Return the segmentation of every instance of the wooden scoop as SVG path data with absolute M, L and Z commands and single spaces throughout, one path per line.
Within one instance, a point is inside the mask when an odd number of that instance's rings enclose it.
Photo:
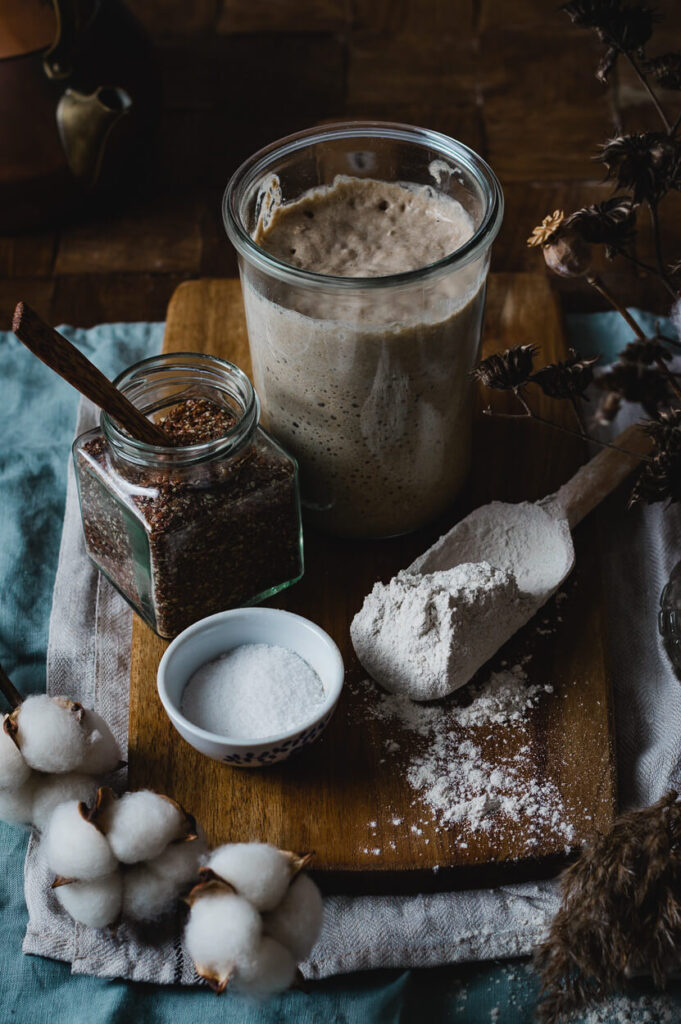
M 40 359 L 82 394 L 117 421 L 132 437 L 151 445 L 168 446 L 169 441 L 163 430 L 149 419 L 106 377 L 73 345 L 62 335 L 40 318 L 38 314 L 24 302 L 18 302 L 13 317 L 12 329 L 21 342 Z
M 532 583 L 538 578 L 532 560 L 536 555 L 545 563 L 549 562 L 553 544 L 565 547 L 565 567 L 551 587 L 547 578 L 539 583 L 554 592 L 574 565 L 574 551 L 570 531 L 629 475 L 651 448 L 651 440 L 637 424 L 621 432 L 611 447 L 604 448 L 555 493 L 535 503 L 515 503 L 493 502 L 476 510 L 459 523 L 409 566 L 409 571 L 423 574 L 453 567 L 464 562 L 486 561 L 498 568 L 511 568 L 522 591 L 540 595 L 544 592 Z M 520 541 L 517 549 L 508 545 L 509 531 L 522 528 L 524 519 L 532 520 L 536 529 L 542 532 L 541 542 L 548 547 L 531 551 Z
M 394 644 L 394 629 L 407 634 L 414 616 L 396 624 L 395 616 L 363 616 L 364 608 L 353 621 L 351 632 L 356 652 L 364 668 L 385 688 L 420 701 L 442 697 L 468 682 L 479 668 L 529 620 L 559 588 L 574 567 L 575 553 L 570 531 L 629 475 L 652 445 L 649 437 L 637 426 L 629 427 L 615 440 L 616 447 L 605 448 L 581 468 L 558 492 L 536 503 L 527 502 L 515 503 L 493 502 L 478 509 L 462 520 L 408 567 L 407 574 L 421 576 L 450 570 L 466 563 L 487 563 L 495 569 L 511 571 L 519 593 L 510 598 L 507 583 L 478 604 L 466 627 L 454 630 L 445 669 L 442 662 L 431 658 L 433 637 L 430 649 L 424 649 L 422 670 L 414 674 L 413 653 L 422 642 L 416 626 L 411 645 L 411 659 L 400 663 L 402 644 Z M 389 586 L 410 590 L 410 581 L 397 578 Z M 452 602 L 466 598 L 452 595 Z

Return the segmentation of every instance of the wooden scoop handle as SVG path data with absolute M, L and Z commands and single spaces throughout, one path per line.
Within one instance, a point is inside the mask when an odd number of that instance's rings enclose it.
M 567 519 L 572 529 L 617 487 L 640 463 L 641 459 L 650 452 L 652 445 L 651 439 L 637 423 L 623 431 L 613 442 L 614 447 L 604 448 L 576 472 L 574 476 L 550 499 L 550 504 L 558 508 Z
M 15 334 L 28 349 L 75 388 L 121 424 L 136 439 L 152 445 L 168 446 L 169 442 L 163 430 L 146 417 L 132 402 L 73 345 L 62 335 L 40 318 L 38 314 L 25 303 L 20 301 L 15 308 L 12 327 Z

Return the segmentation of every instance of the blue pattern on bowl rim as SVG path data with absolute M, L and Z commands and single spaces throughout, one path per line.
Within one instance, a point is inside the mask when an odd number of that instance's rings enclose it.
M 259 754 L 249 751 L 243 754 L 233 754 L 223 756 L 222 761 L 229 764 L 258 765 L 265 765 L 274 763 L 283 759 L 295 751 L 300 749 L 314 741 L 326 726 L 333 712 L 332 710 L 313 726 L 303 731 L 296 736 L 285 741 Z

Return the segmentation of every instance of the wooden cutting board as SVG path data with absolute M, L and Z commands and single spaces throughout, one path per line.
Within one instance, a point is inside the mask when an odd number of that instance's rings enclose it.
M 203 758 L 175 733 L 156 695 L 156 668 L 166 645 L 136 616 L 133 629 L 130 692 L 129 771 L 132 788 L 152 787 L 177 799 L 197 816 L 214 843 L 262 838 L 288 849 L 315 852 L 314 866 L 329 888 L 375 891 L 402 891 L 476 884 L 556 871 L 566 853 L 566 839 L 559 831 L 536 831 L 526 817 L 469 834 L 459 824 L 442 829 L 408 783 L 406 771 L 414 736 L 397 732 L 394 723 L 367 715 L 367 690 L 357 686 L 365 675 L 354 657 L 348 626 L 375 580 L 390 578 L 471 508 L 493 499 L 534 500 L 559 487 L 586 457 L 582 440 L 533 422 L 483 416 L 480 402 L 476 418 L 474 467 L 465 498 L 441 523 L 409 537 L 377 542 L 339 541 L 306 531 L 306 573 L 303 581 L 271 602 L 312 618 L 334 637 L 346 661 L 347 684 L 332 722 L 319 741 L 290 760 L 266 769 L 240 769 Z M 516 754 L 524 784 L 554 785 L 562 803 L 561 817 L 574 828 L 573 846 L 594 828 L 608 827 L 614 814 L 616 795 L 610 690 L 604 650 L 604 625 L 597 512 L 576 531 L 577 567 L 559 609 L 548 609 L 548 627 L 538 634 L 534 623 L 505 652 L 511 664 L 532 644 L 533 658 L 524 666 L 530 683 L 551 684 L 521 730 L 498 725 L 477 740 L 487 761 Z M 174 294 L 168 312 L 163 351 L 204 351 L 232 360 L 250 373 L 250 360 L 239 282 L 232 279 L 184 282 Z M 543 275 L 520 274 L 490 276 L 483 353 L 530 341 L 541 345 L 540 363 L 562 358 L 566 351 L 558 306 Z M 570 404 L 541 399 L 535 405 L 541 414 L 575 427 Z M 487 392 L 497 410 L 517 410 L 510 395 Z M 466 703 L 466 689 L 449 700 Z

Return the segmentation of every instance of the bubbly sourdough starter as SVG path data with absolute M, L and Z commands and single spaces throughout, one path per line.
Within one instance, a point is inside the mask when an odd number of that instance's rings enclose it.
M 402 287 L 350 290 L 282 286 L 266 297 L 248 284 L 244 293 L 255 380 L 269 428 L 300 461 L 303 500 L 313 521 L 329 531 L 350 536 L 386 536 L 412 530 L 437 516 L 451 502 L 464 481 L 470 457 L 471 387 L 469 376 L 477 355 L 483 303 L 485 265 L 482 260 L 439 278 Z M 428 187 L 338 176 L 331 185 L 310 190 L 294 202 L 282 204 L 276 178 L 265 199 L 253 238 L 261 247 L 291 265 L 321 274 L 343 277 L 380 277 L 424 267 L 457 249 L 474 234 L 471 218 L 457 201 Z

